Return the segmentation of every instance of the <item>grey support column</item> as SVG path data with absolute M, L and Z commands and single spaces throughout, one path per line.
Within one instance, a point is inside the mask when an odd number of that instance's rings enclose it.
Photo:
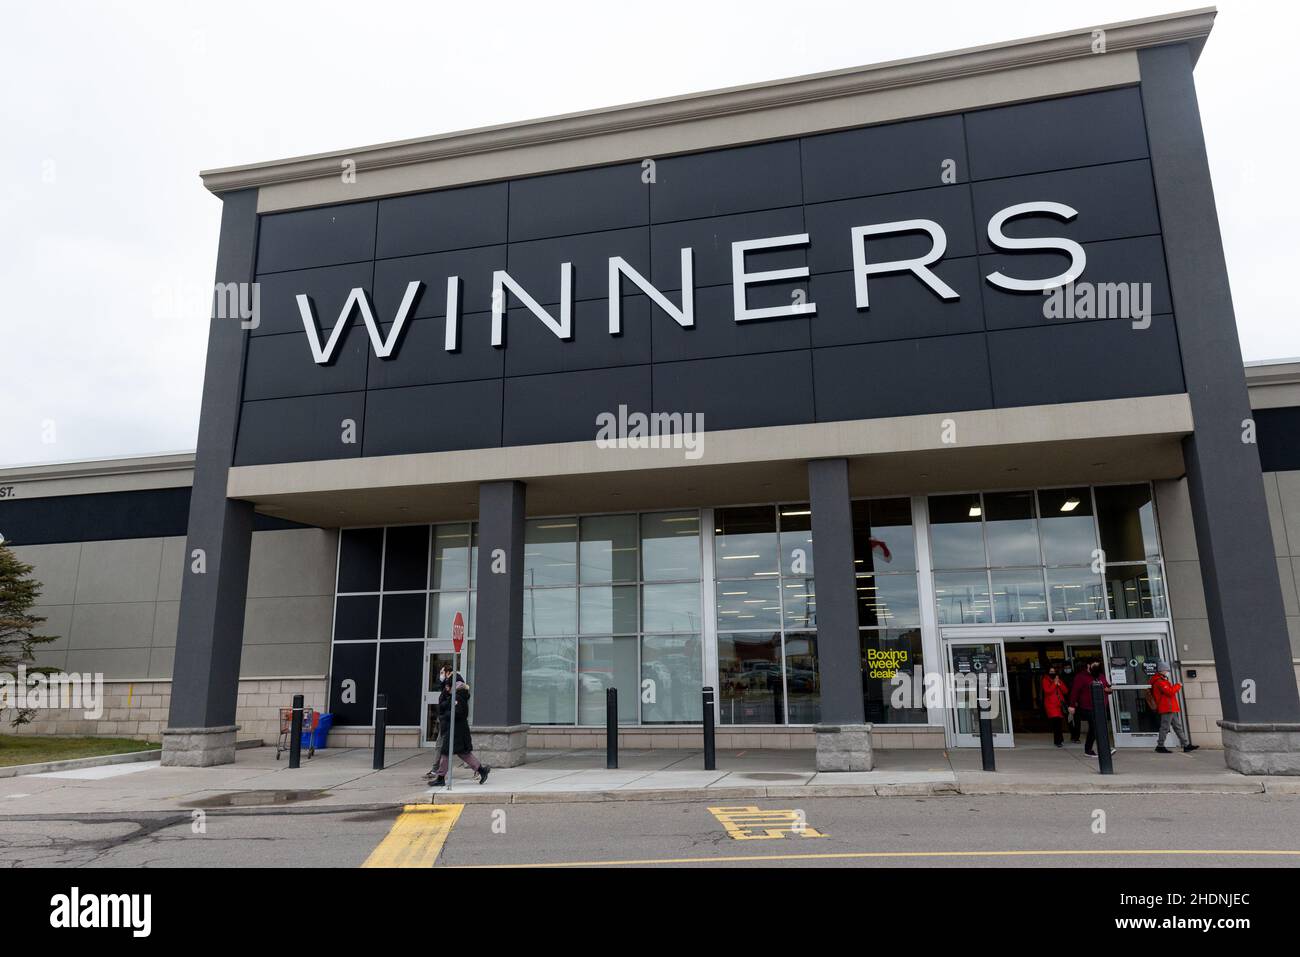
M 1228 766 L 1247 773 L 1300 773 L 1300 707 L 1256 444 L 1244 440 L 1251 414 L 1193 78 L 1191 53 L 1185 44 L 1139 51 L 1141 87 L 1184 374 L 1195 423 L 1195 434 L 1184 440 L 1184 456 L 1223 713 L 1222 728 Z
M 871 728 L 865 722 L 858 618 L 851 503 L 849 493 L 847 460 L 841 459 L 809 461 L 808 470 L 817 608 L 817 646 L 820 689 L 821 724 L 816 729 L 818 771 L 855 771 L 872 769 Z
M 528 727 L 521 722 L 522 684 L 522 652 L 525 485 L 519 481 L 484 482 L 480 487 L 479 500 L 474 723 L 475 746 L 480 758 L 490 765 L 510 767 L 525 763 Z
M 226 499 L 227 473 L 233 461 L 241 395 L 245 334 L 238 318 L 219 318 L 216 308 L 210 326 L 193 489 L 191 495 L 168 726 L 162 733 L 162 763 L 166 765 L 206 765 L 232 763 L 235 758 L 235 721 L 253 516 L 252 504 Z M 227 194 L 224 198 L 215 282 L 252 283 L 257 232 L 256 189 Z

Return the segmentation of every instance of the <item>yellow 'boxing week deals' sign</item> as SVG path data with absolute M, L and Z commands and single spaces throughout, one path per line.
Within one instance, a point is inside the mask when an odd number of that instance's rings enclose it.
M 906 649 L 867 649 L 867 662 L 869 670 L 869 677 L 873 679 L 892 679 L 897 672 L 904 670 L 910 655 L 910 651 Z

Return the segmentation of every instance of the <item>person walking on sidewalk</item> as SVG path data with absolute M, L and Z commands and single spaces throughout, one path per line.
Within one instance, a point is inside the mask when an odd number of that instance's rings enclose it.
M 1051 666 L 1042 681 L 1044 709 L 1053 733 L 1054 745 L 1058 748 L 1063 748 L 1065 711 L 1069 690 L 1059 675 L 1055 666 Z
M 438 703 L 440 758 L 434 773 L 433 787 L 445 786 L 454 720 L 454 732 L 456 756 L 466 763 L 478 778 L 480 784 L 485 782 L 491 769 L 488 765 L 482 764 L 472 752 L 472 741 L 468 720 L 470 689 L 459 674 L 452 674 L 450 669 L 444 668 L 441 674 L 442 682 Z
M 1087 721 L 1088 728 L 1084 749 L 1085 755 L 1096 756 L 1095 747 L 1097 736 L 1097 721 L 1101 719 L 1093 713 L 1092 686 L 1094 681 L 1101 680 L 1104 690 L 1104 701 L 1112 693 L 1099 660 L 1093 660 L 1087 669 L 1076 675 L 1071 688 L 1069 702 L 1071 715 L 1077 714 L 1079 721 Z M 1113 755 L 1116 749 L 1112 747 L 1111 752 Z
M 1181 683 L 1175 684 L 1169 679 L 1170 667 L 1167 661 L 1159 661 L 1157 667 L 1157 672 L 1150 681 L 1150 692 L 1160 716 L 1160 726 L 1155 750 L 1159 753 L 1173 753 L 1163 745 L 1169 732 L 1172 728 L 1185 754 L 1195 750 L 1200 746 L 1192 744 L 1181 719 L 1178 693 L 1182 687 Z

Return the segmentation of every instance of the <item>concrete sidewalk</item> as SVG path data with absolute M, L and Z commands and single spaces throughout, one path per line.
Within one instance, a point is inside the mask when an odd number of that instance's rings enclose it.
M 816 773 L 809 751 L 718 751 L 716 771 L 705 771 L 699 751 L 622 751 L 618 770 L 606 770 L 604 751 L 537 751 L 523 767 L 493 770 L 487 785 L 479 785 L 467 769 L 459 765 L 453 791 L 432 791 L 422 776 L 432 762 L 433 752 L 415 749 L 389 751 L 386 769 L 373 772 L 369 750 L 338 749 L 322 750 L 296 770 L 287 769 L 287 757 L 276 762 L 274 748 L 240 750 L 235 764 L 209 768 L 177 768 L 146 762 L 28 775 L 0 780 L 0 816 L 140 812 L 174 812 L 189 809 L 267 809 L 370 808 L 416 803 L 519 803 L 714 799 L 724 801 L 766 798 L 1145 792 L 1300 793 L 1300 779 L 1249 777 L 1225 769 L 1221 750 L 1169 754 L 1124 750 L 1115 755 L 1115 775 L 1099 775 L 1096 762 L 1077 747 L 1063 749 L 1026 747 L 997 753 L 998 772 L 982 772 L 978 751 L 905 750 L 877 752 L 878 769 L 859 773 Z

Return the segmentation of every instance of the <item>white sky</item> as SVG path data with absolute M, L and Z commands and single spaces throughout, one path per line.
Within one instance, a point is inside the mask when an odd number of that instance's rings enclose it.
M 290 0 L 108 3 L 7 0 L 0 16 L 0 338 L 0 465 L 191 449 L 195 440 L 221 203 L 200 186 L 197 170 L 367 144 L 882 61 L 1186 9 L 1172 2 L 932 0 L 917 3 L 784 0 L 545 3 L 498 0 L 484 4 L 300 2 Z M 1245 359 L 1300 356 L 1300 322 L 1287 279 L 1294 278 L 1300 206 L 1293 166 L 1297 151 L 1294 38 L 1300 30 L 1300 5 L 1269 0 L 1225 0 L 1197 71 L 1198 88 Z

